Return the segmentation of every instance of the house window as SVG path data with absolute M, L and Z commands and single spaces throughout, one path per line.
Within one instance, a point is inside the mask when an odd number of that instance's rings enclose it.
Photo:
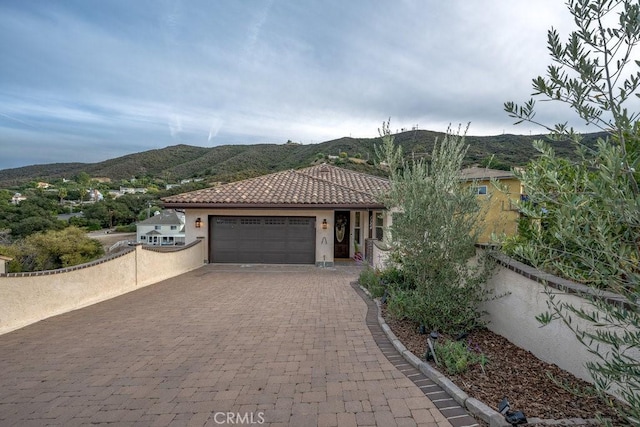
M 359 212 L 355 212 L 354 223 L 354 241 L 357 245 L 361 243 L 361 213 Z
M 146 241 L 146 236 L 141 236 L 141 240 L 144 241 Z
M 161 228 L 161 226 L 159 225 L 155 225 L 154 228 L 156 230 L 160 230 Z
M 384 216 L 382 212 L 376 212 L 375 215 L 375 238 L 379 240 L 383 240 L 383 232 L 384 220 Z
M 476 186 L 477 194 L 478 195 L 487 195 L 487 187 L 486 185 Z
M 177 226 L 175 225 L 173 225 L 169 228 L 172 230 L 177 230 Z

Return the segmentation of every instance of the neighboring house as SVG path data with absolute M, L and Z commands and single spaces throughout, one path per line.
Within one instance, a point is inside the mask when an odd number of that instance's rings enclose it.
M 40 189 L 47 189 L 51 187 L 52 185 L 46 182 L 38 182 L 36 185 L 37 188 Z
M 467 186 L 473 186 L 486 212 L 482 224 L 483 229 L 477 243 L 490 243 L 492 233 L 499 235 L 514 236 L 517 232 L 518 220 L 520 216 L 516 201 L 520 199 L 522 191 L 522 185 L 512 172 L 478 167 L 472 167 L 461 170 L 462 180 Z
M 187 243 L 203 238 L 207 253 L 204 262 L 227 263 L 313 264 L 330 267 L 336 260 L 361 256 L 364 251 L 366 239 L 382 239 L 385 227 L 390 226 L 390 218 L 379 196 L 389 190 L 389 180 L 324 164 L 298 170 L 290 170 L 163 198 L 165 207 L 184 209 L 186 217 L 185 227 Z
M 104 197 L 99 190 L 95 189 L 91 189 L 86 192 L 90 195 L 89 196 L 90 200 L 95 202 L 97 201 L 101 201 L 105 198 Z
M 11 200 L 11 203 L 15 205 L 17 205 L 22 201 L 26 200 L 27 198 L 20 193 L 16 192 L 18 193 L 15 193 Z
M 137 242 L 146 245 L 158 245 L 162 246 L 171 245 L 181 245 L 185 243 L 184 222 L 184 215 L 178 213 L 172 210 L 165 210 L 145 220 L 137 223 Z
M 135 194 L 137 193 L 146 194 L 148 189 L 144 188 L 122 187 L 121 187 L 120 187 L 119 191 L 121 195 L 128 194 Z
M 6 274 L 8 271 L 8 269 L 7 264 L 14 258 L 12 258 L 6 256 L 0 255 L 0 274 Z

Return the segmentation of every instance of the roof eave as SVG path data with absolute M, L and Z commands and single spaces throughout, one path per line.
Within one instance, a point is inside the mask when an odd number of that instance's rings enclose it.
M 236 203 L 196 203 L 164 202 L 165 207 L 173 208 L 204 209 L 286 209 L 290 210 L 297 209 L 311 210 L 320 209 L 385 209 L 385 205 L 379 203 L 357 204 L 290 204 L 258 204 Z

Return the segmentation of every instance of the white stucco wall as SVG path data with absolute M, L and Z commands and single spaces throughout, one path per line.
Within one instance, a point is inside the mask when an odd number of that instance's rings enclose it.
M 156 252 L 137 246 L 129 252 L 103 261 L 89 264 L 89 266 L 35 273 L 0 276 L 0 334 L 5 333 L 53 316 L 94 304 L 183 273 L 202 266 L 202 243 L 170 252 Z

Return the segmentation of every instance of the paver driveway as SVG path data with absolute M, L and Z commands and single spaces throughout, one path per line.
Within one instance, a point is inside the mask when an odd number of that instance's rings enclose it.
M 450 425 L 421 390 L 388 362 L 375 343 L 364 321 L 367 306 L 349 284 L 359 273 L 355 266 L 324 270 L 310 266 L 231 266 L 209 265 L 170 280 L 0 336 L 0 425 L 69 425 L 104 423 L 147 425 L 227 425 L 250 424 L 299 426 L 406 425 L 439 426 Z

